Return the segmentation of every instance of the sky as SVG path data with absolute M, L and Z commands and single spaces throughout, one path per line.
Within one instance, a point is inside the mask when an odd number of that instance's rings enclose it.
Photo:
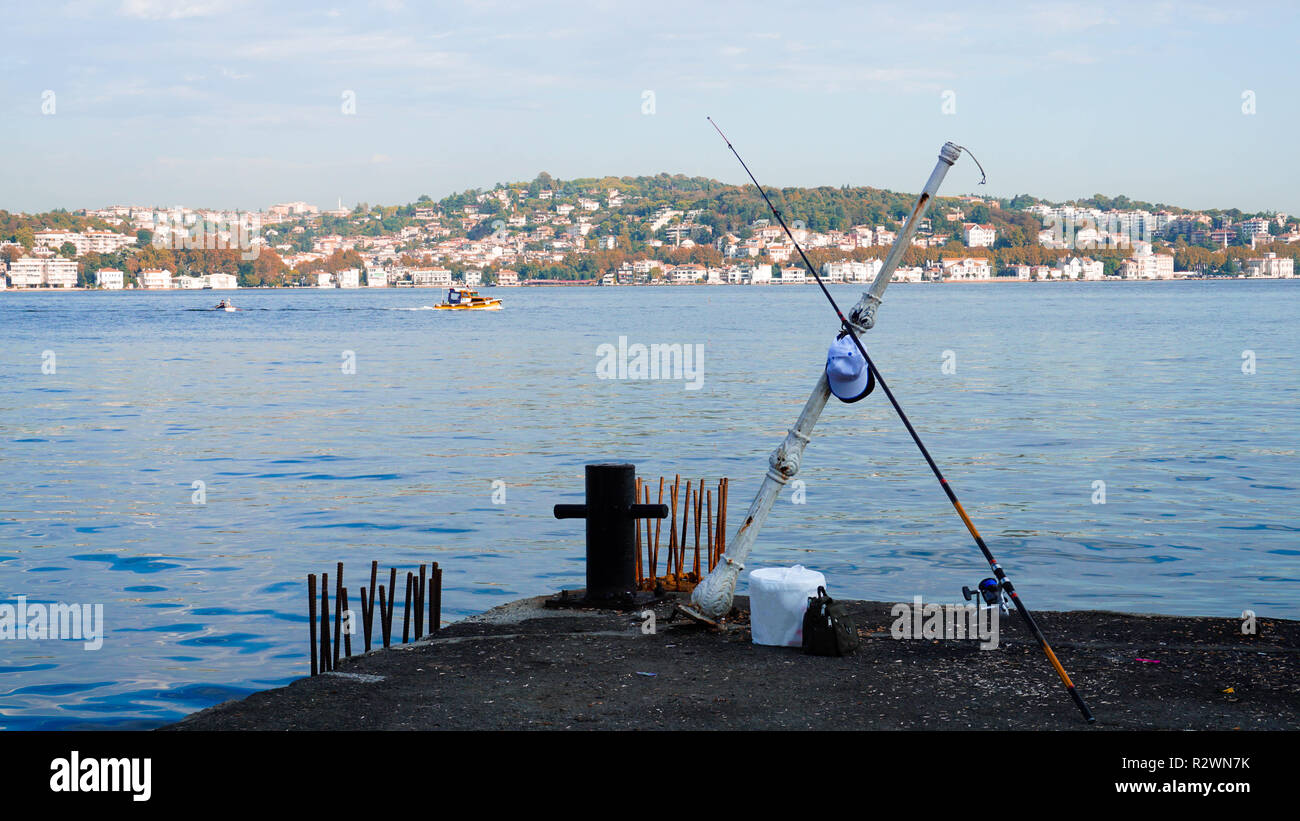
M 0 209 L 28 212 L 119 204 L 254 209 L 296 199 L 326 207 L 401 203 L 548 174 L 562 178 L 678 173 L 743 183 L 745 174 L 704 117 L 713 115 L 765 186 L 864 185 L 918 192 L 946 139 L 967 146 L 987 170 L 987 186 L 968 159 L 950 172 L 943 193 L 1030 194 L 1057 201 L 1100 193 L 1194 208 L 1300 211 L 1300 178 L 1292 155 L 1300 129 L 1299 10 L 1285 3 L 1042 3 L 596 2 L 253 2 L 246 0 L 2 0 L 6 36 L 0 50 Z

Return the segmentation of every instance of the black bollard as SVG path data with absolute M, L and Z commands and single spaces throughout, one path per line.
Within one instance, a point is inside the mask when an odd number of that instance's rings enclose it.
M 637 504 L 635 497 L 635 467 L 630 464 L 590 464 L 585 466 L 586 480 L 586 505 L 561 504 L 553 506 L 556 519 L 586 518 L 586 596 L 578 602 L 586 606 L 626 606 L 635 602 L 636 569 L 635 526 L 639 518 L 667 518 L 668 506 L 660 504 Z

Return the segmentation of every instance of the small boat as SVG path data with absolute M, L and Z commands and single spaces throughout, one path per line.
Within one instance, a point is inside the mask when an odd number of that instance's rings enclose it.
M 442 310 L 501 310 L 503 306 L 500 299 L 480 296 L 477 292 L 469 289 L 451 288 L 448 292 L 447 301 L 433 307 Z
M 235 312 L 237 309 L 227 299 L 223 299 L 212 309 L 215 310 L 229 312 Z

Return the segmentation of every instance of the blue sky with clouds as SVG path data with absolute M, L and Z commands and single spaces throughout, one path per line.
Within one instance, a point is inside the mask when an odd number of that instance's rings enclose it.
M 766 185 L 864 184 L 916 192 L 948 138 L 971 148 L 989 173 L 988 194 L 1031 193 L 1059 200 L 1102 192 L 1187 206 L 1300 211 L 1293 151 L 1300 128 L 1297 8 L 1291 4 L 953 3 L 683 2 L 530 3 L 492 2 L 255 3 L 238 0 L 55 0 L 8 4 L 0 65 L 0 208 L 26 211 L 131 204 L 260 208 L 279 201 L 395 203 L 549 173 L 562 178 L 671 172 L 742 182 L 744 174 L 704 118 L 713 114 Z M 964 163 L 948 177 L 947 193 L 974 191 L 980 175 Z M 354 94 L 355 114 L 343 113 L 345 91 Z M 1243 114 L 1245 92 L 1253 92 L 1255 114 Z M 653 91 L 654 113 L 645 113 L 645 91 Z

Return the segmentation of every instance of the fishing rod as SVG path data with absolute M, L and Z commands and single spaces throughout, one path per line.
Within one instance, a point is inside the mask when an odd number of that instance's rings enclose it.
M 967 514 L 950 484 L 941 471 L 865 348 L 853 326 L 845 316 L 776 207 L 731 142 L 712 119 L 707 118 L 740 163 L 792 243 L 841 322 L 842 334 L 850 337 L 922 455 L 992 570 L 1000 586 L 1010 597 L 1016 609 L 1039 644 L 1072 699 L 1088 723 L 1094 723 L 1095 719 L 1028 609 L 1022 602 L 1013 585 Z

